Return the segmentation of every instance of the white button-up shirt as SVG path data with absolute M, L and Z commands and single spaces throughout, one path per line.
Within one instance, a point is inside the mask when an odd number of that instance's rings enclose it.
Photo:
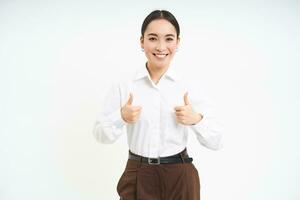
M 123 80 L 112 86 L 107 95 L 101 113 L 100 111 L 94 126 L 93 133 L 96 139 L 102 143 L 114 143 L 125 131 L 127 134 L 127 140 L 129 148 L 133 153 L 147 157 L 162 157 L 176 154 L 184 149 L 187 143 L 189 130 L 195 133 L 200 144 L 210 149 L 215 150 L 222 148 L 222 143 L 221 124 L 217 120 L 212 106 L 204 92 L 199 85 L 191 84 L 189 80 L 183 80 L 171 64 L 168 69 L 162 76 L 157 85 L 151 80 L 150 75 L 145 65 L 142 67 L 138 68 L 133 77 Z M 184 125 L 176 122 L 175 107 L 184 105 L 184 93 L 188 91 L 188 98 L 193 110 L 201 114 L 203 117 L 201 121 L 194 125 Z M 133 124 L 124 122 L 121 116 L 121 107 L 128 102 L 130 91 L 133 95 L 133 100 L 132 105 L 142 107 L 141 113 L 138 120 Z

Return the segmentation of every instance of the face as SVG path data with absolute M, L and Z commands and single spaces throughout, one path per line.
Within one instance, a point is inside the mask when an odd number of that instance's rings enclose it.
M 141 37 L 141 48 L 143 48 L 146 56 L 148 59 L 148 65 L 152 68 L 158 68 L 160 69 L 168 67 L 174 55 L 179 44 L 179 39 L 177 39 L 177 35 L 175 27 L 168 21 L 164 19 L 157 19 L 159 20 L 154 20 L 148 24 L 143 37 Z

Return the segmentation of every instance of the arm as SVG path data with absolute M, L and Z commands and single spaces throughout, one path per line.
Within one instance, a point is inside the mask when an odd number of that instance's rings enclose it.
M 126 125 L 126 122 L 122 119 L 121 114 L 121 99 L 120 88 L 118 84 L 114 84 L 108 92 L 104 101 L 102 109 L 98 114 L 97 118 L 95 124 L 94 122 L 93 134 L 97 141 L 101 143 L 107 143 L 105 144 L 113 143 L 119 138 L 124 131 L 123 130 L 124 125 Z
M 191 130 L 195 133 L 198 140 L 202 145 L 212 150 L 218 150 L 223 147 L 222 138 L 222 127 L 220 123 L 217 118 L 212 101 L 208 97 L 204 89 L 194 84 L 190 86 L 189 91 L 192 106 L 195 112 L 199 114 L 199 121 L 194 124 L 189 126 Z

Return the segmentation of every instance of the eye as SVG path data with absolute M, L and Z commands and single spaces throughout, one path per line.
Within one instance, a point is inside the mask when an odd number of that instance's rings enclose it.
M 167 38 L 167 41 L 173 41 L 173 38 Z
M 151 41 L 153 41 L 157 39 L 153 37 L 152 37 L 148 39 Z

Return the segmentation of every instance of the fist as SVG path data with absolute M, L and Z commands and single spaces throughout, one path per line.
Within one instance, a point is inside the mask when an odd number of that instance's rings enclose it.
M 139 119 L 142 108 L 141 106 L 133 106 L 132 104 L 133 100 L 133 96 L 131 92 L 130 95 L 130 96 L 127 102 L 121 109 L 121 115 L 123 120 L 128 123 L 134 123 Z
M 195 112 L 192 107 L 188 99 L 187 94 L 188 93 L 185 93 L 184 98 L 184 106 L 177 106 L 173 109 L 175 109 L 176 121 L 184 125 L 193 125 L 197 123 L 202 120 L 203 116 L 200 114 Z

